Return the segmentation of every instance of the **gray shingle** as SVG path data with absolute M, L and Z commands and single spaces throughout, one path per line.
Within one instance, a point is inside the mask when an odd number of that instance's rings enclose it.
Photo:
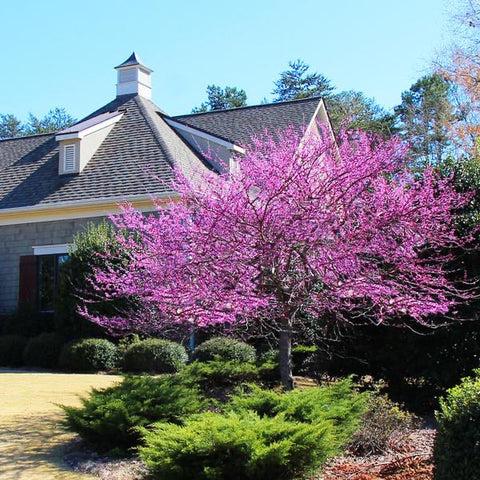
M 171 118 L 190 126 L 221 137 L 233 143 L 246 147 L 251 143 L 252 137 L 257 136 L 266 130 L 273 134 L 290 126 L 298 128 L 308 125 L 314 114 L 320 102 L 320 98 L 315 98 L 261 105 L 237 108 L 226 110 L 177 116 Z
M 124 113 L 80 174 L 58 175 L 59 150 L 54 134 L 41 135 L 0 141 L 0 209 L 41 205 L 49 205 L 62 202 L 115 198 L 133 195 L 149 195 L 173 193 L 172 184 L 175 166 L 188 174 L 199 169 L 210 168 L 209 162 L 187 144 L 165 121 L 166 115 L 150 101 L 135 95 L 123 95 L 97 110 L 71 128 L 76 129 L 82 122 L 95 123 L 94 117 L 120 111 Z M 319 99 L 304 100 L 174 117 L 178 121 L 243 146 L 248 146 L 251 138 L 266 129 L 273 132 L 291 125 L 298 127 L 309 123 L 319 103 Z

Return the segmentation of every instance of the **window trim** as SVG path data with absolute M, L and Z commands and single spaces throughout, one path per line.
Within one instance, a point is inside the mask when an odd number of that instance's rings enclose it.
M 33 246 L 34 255 L 37 256 L 43 255 L 64 254 L 68 254 L 72 248 L 72 244 L 56 244 L 52 245 Z

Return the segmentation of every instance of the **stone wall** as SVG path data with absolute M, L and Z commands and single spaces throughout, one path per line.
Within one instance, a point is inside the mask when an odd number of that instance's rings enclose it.
M 101 217 L 86 218 L 3 226 L 0 226 L 0 315 L 10 314 L 16 310 L 18 303 L 19 270 L 20 256 L 33 255 L 33 246 L 39 246 L 71 243 L 74 234 L 82 231 L 87 224 L 93 222 L 97 223 L 101 221 Z

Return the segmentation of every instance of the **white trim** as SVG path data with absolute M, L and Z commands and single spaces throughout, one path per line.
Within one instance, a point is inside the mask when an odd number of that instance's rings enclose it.
M 63 254 L 67 254 L 71 250 L 72 244 L 54 244 L 56 245 L 33 246 L 34 254 L 35 256 L 44 255 Z
M 119 114 L 82 130 L 75 132 L 62 134 L 62 132 L 57 133 L 56 138 L 55 136 L 56 141 L 70 140 L 75 139 L 81 139 L 90 134 L 107 127 L 118 122 L 121 118 L 123 116 L 123 112 L 119 112 Z
M 177 122 L 168 118 L 165 118 L 166 123 L 172 127 L 173 127 L 191 134 L 220 145 L 230 150 L 236 151 L 241 154 L 245 154 L 245 149 L 233 143 L 224 140 L 186 125 Z
M 134 203 L 140 201 L 173 200 L 179 196 L 173 192 L 169 194 L 135 195 L 121 197 L 103 198 L 92 200 L 82 200 L 51 204 L 53 205 L 40 205 L 29 207 L 18 207 L 7 209 L 0 209 L 0 226 L 35 223 L 61 220 L 65 220 L 94 217 L 104 217 L 119 212 L 119 206 L 125 203 Z M 2 219 L 3 214 L 10 215 L 21 214 L 26 212 L 39 213 L 44 213 L 44 216 L 27 216 L 20 218 L 13 218 Z M 76 207 L 100 207 L 100 209 L 95 211 L 87 210 L 80 212 L 76 211 L 70 212 L 57 210 L 72 208 Z M 156 207 L 152 206 L 134 206 L 137 210 L 145 212 L 154 211 Z M 50 210 L 59 211 L 49 215 Z
M 121 196 L 113 197 L 104 197 L 87 200 L 78 200 L 66 202 L 59 202 L 51 204 L 45 204 L 32 206 L 8 208 L 9 209 L 0 209 L 0 218 L 2 214 L 4 214 L 28 211 L 45 211 L 53 209 L 72 207 L 90 206 L 99 205 L 106 203 L 122 204 L 136 201 L 156 199 L 172 197 L 179 195 L 174 192 L 168 194 L 164 193 L 162 194 L 140 195 Z
M 321 98 L 317 107 L 309 123 L 305 132 L 305 136 L 314 128 L 319 120 L 327 125 L 332 140 L 336 143 L 335 136 L 333 130 L 323 98 Z

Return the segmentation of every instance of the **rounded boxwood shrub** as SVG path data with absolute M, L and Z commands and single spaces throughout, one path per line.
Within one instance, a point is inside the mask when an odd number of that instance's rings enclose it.
M 0 336 L 0 366 L 18 366 L 23 365 L 23 352 L 27 343 L 27 338 L 19 335 L 4 335 Z
M 211 361 L 217 358 L 227 361 L 231 360 L 241 362 L 256 362 L 256 353 L 254 347 L 242 342 L 230 338 L 222 337 L 214 337 L 200 344 L 194 351 L 194 359 L 203 362 Z
M 64 341 L 63 337 L 56 333 L 43 333 L 30 339 L 25 348 L 23 356 L 24 363 L 29 366 L 32 366 L 48 368 L 57 368 L 59 357 Z
M 480 479 L 480 370 L 476 370 L 476 377 L 464 378 L 460 384 L 448 390 L 446 396 L 440 400 L 440 411 L 436 413 L 438 425 L 434 448 L 435 480 L 469 480 Z
M 173 373 L 178 372 L 183 365 L 187 362 L 188 356 L 185 348 L 179 344 L 168 340 L 158 339 L 148 339 L 133 344 L 127 348 L 124 354 L 123 362 L 125 370 L 131 372 Z
M 82 372 L 105 370 L 110 370 L 116 367 L 118 360 L 118 349 L 113 343 L 105 339 L 89 338 L 66 344 L 62 349 L 60 356 L 60 367 L 67 370 Z

